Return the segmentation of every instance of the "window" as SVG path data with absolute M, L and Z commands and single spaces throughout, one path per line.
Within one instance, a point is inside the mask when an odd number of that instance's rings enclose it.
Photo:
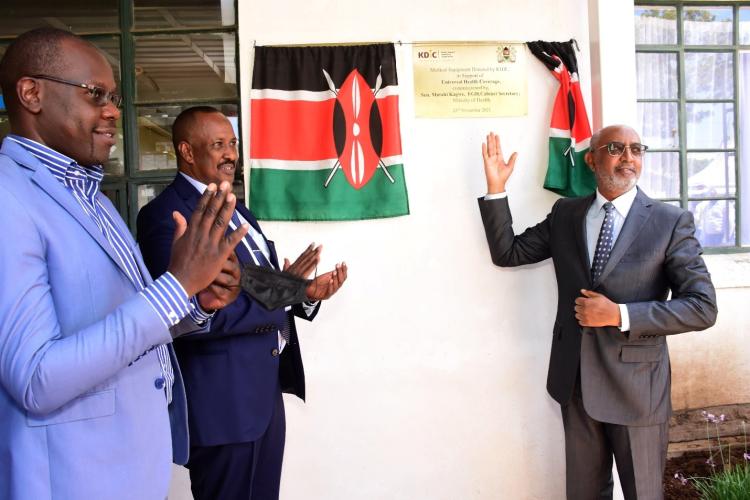
M 102 192 L 110 198 L 133 230 L 138 210 L 172 181 L 176 172 L 176 159 L 171 140 L 171 126 L 178 113 L 190 106 L 206 104 L 216 107 L 229 117 L 239 138 L 239 91 L 238 82 L 236 0 L 102 0 L 93 4 L 82 0 L 5 0 L 4 15 L 0 20 L 0 58 L 15 36 L 35 27 L 50 26 L 69 30 L 84 37 L 102 50 L 111 64 L 124 100 L 121 118 L 118 123 L 118 140 L 106 165 Z M 9 133 L 9 124 L 0 94 L 0 139 Z
M 730 1 L 723 2 L 672 2 L 636 3 L 635 15 L 638 121 L 644 143 L 651 147 L 645 158 L 640 184 L 650 196 L 691 210 L 695 217 L 697 236 L 705 248 L 726 251 L 750 246 L 750 133 L 750 105 L 750 2 Z

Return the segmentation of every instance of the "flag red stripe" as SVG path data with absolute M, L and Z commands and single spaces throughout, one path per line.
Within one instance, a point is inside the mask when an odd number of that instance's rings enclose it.
M 381 157 L 386 157 L 398 155 L 402 154 L 398 105 L 398 95 L 393 95 L 377 100 L 383 126 L 383 141 Z
M 271 99 L 252 99 L 251 104 L 251 158 L 267 159 L 316 160 L 337 158 L 333 136 L 333 121 L 334 99 L 319 102 L 301 101 L 286 101 Z
M 560 87 L 555 99 L 551 120 L 550 128 L 565 130 L 570 130 L 570 126 L 568 94 L 571 94 L 575 104 L 575 115 L 573 127 L 571 131 L 571 136 L 577 143 L 591 137 L 591 131 L 581 91 L 579 81 L 570 81 L 570 75 L 563 65 L 562 72 L 553 71 L 552 73 L 560 82 Z
M 273 99 L 251 99 L 251 112 L 250 157 L 254 159 L 274 159 L 298 161 L 307 161 L 337 158 L 333 134 L 333 119 L 334 99 L 316 102 L 306 101 L 288 101 Z M 398 96 L 394 95 L 377 100 L 383 125 L 383 148 L 381 156 L 386 157 L 401 154 L 398 111 Z
M 592 134 L 580 86 L 579 82 L 573 82 L 571 85 L 571 90 L 576 106 L 576 113 L 575 120 L 572 132 L 572 136 L 576 139 L 576 142 L 580 142 L 591 137 Z

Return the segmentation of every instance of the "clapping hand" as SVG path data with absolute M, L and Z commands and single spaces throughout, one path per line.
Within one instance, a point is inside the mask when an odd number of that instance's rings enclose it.
M 309 301 L 315 301 L 326 300 L 336 293 L 343 284 L 347 277 L 347 265 L 343 262 L 335 265 L 335 269 L 312 279 L 306 289 L 306 294 Z M 307 279 L 317 266 L 320 260 L 320 255 L 322 251 L 322 245 L 315 246 L 312 242 L 297 258 L 294 263 L 290 263 L 288 259 L 284 258 L 284 263 L 283 270 L 299 277 Z
M 319 262 L 322 249 L 322 245 L 315 246 L 315 243 L 311 243 L 297 258 L 291 265 L 290 262 L 286 257 L 284 260 L 283 270 L 301 278 L 307 279 L 317 266 Z
M 337 292 L 347 278 L 347 263 L 343 262 L 335 265 L 335 269 L 316 277 L 306 289 L 306 293 L 310 301 L 326 300 Z
M 239 262 L 235 252 L 232 252 L 229 257 L 225 262 L 219 274 L 209 286 L 198 293 L 198 298 L 201 308 L 207 311 L 212 311 L 226 307 L 235 300 L 241 291 L 240 284 L 241 272 Z
M 230 255 L 249 229 L 249 224 L 244 224 L 227 235 L 226 230 L 233 213 L 237 198 L 231 191 L 231 185 L 225 181 L 218 187 L 212 183 L 206 188 L 188 222 L 178 211 L 172 212 L 176 226 L 168 270 L 181 284 L 189 296 L 192 296 L 210 285 L 222 271 Z

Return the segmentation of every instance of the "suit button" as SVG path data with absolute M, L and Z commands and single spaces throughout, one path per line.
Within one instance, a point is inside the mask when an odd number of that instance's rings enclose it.
M 164 388 L 165 384 L 165 381 L 163 377 L 158 377 L 160 378 L 155 379 L 154 384 L 155 388 L 160 390 Z
M 273 350 L 272 348 L 271 354 L 274 358 L 275 357 L 279 355 L 279 350 L 276 348 L 274 348 Z

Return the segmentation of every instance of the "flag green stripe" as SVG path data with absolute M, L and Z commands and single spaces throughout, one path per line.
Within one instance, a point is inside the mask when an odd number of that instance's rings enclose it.
M 403 164 L 388 166 L 388 171 L 396 182 L 392 184 L 383 172 L 377 171 L 370 181 L 359 190 L 354 189 L 347 181 L 343 173 L 339 171 L 334 176 L 327 189 L 324 184 L 330 172 L 326 170 L 284 170 L 257 168 L 251 169 L 250 180 L 250 206 L 256 217 L 263 220 L 358 220 L 368 218 L 381 218 L 407 215 L 409 211 Z
M 585 162 L 584 156 L 588 152 L 588 148 L 578 152 L 574 151 L 573 156 L 574 163 L 571 163 L 570 154 L 565 154 L 571 143 L 570 138 L 549 137 L 549 161 L 544 184 L 545 188 L 563 196 L 583 196 L 593 193 L 596 187 L 596 182 L 592 172 Z

